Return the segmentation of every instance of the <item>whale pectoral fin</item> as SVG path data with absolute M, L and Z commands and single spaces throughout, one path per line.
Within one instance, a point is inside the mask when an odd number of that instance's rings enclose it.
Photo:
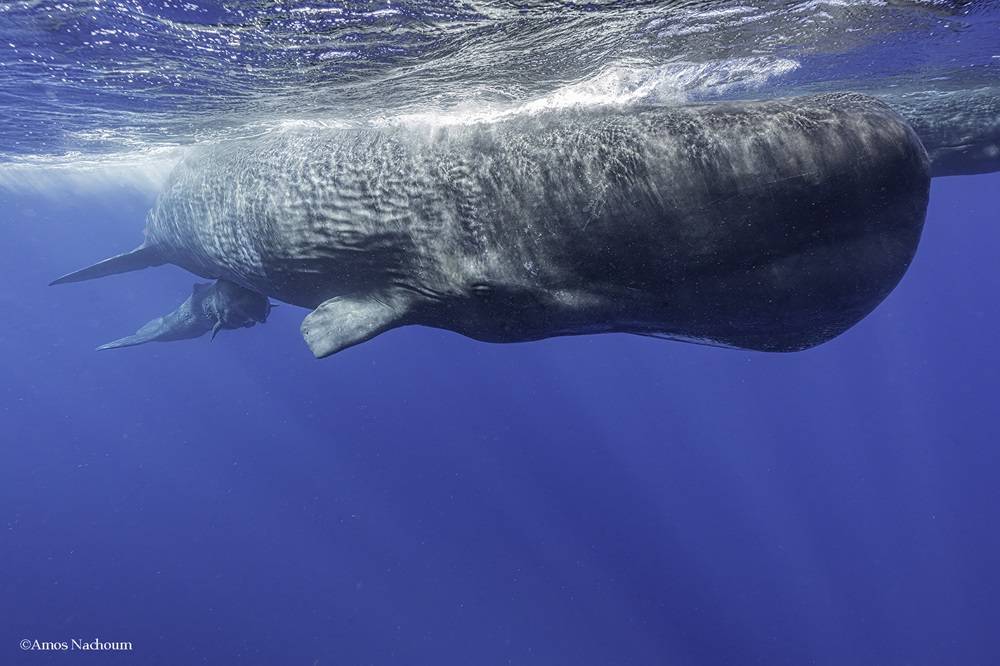
M 400 309 L 392 304 L 372 297 L 337 297 L 324 302 L 304 319 L 301 326 L 302 335 L 310 349 L 316 358 L 323 358 L 349 347 L 368 340 L 398 325 L 403 318 Z

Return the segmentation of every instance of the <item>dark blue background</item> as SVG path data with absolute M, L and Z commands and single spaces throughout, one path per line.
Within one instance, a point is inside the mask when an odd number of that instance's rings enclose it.
M 130 332 L 185 298 L 193 279 L 168 267 L 58 289 L 44 286 L 51 278 L 137 244 L 149 199 L 129 192 L 2 193 L 0 447 L 0 664 L 540 664 L 990 665 L 1000 663 L 1000 506 L 997 411 L 1000 376 L 996 194 L 1000 175 L 935 180 L 926 230 L 917 258 L 901 285 L 872 316 L 834 342 L 804 353 L 771 356 L 624 336 L 595 336 L 498 347 L 427 329 L 400 329 L 323 362 L 313 361 L 297 332 L 304 310 L 280 307 L 265 327 L 190 342 L 95 354 L 92 347 Z M 132 654 L 21 653 L 18 640 L 132 640 Z

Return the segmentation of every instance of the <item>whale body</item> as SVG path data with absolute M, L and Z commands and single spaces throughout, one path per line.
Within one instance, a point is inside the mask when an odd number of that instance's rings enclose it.
M 1000 171 L 1000 86 L 977 86 L 967 88 L 895 92 L 878 96 L 902 115 L 919 136 L 930 156 L 932 177 L 981 174 Z
M 143 245 L 55 281 L 60 284 L 167 263 L 231 284 L 230 298 L 272 298 L 313 310 L 302 323 L 302 334 L 315 356 L 324 357 L 398 326 L 415 324 L 443 328 L 483 341 L 516 342 L 561 335 L 624 332 L 754 350 L 793 352 L 833 339 L 869 313 L 900 280 L 916 250 L 925 215 L 930 177 L 927 153 L 909 125 L 885 104 L 864 94 L 842 93 L 772 101 L 669 108 L 565 110 L 464 125 L 406 125 L 359 129 L 311 127 L 197 148 L 178 166 L 148 218 Z

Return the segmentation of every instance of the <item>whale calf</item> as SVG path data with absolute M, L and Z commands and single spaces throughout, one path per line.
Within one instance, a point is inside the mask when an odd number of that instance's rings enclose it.
M 900 280 L 916 250 L 926 210 L 930 176 L 927 153 L 910 126 L 884 102 L 852 92 L 780 100 L 667 108 L 562 110 L 465 125 L 406 125 L 359 129 L 293 129 L 197 148 L 177 167 L 149 215 L 142 246 L 61 278 L 54 283 L 72 282 L 168 263 L 235 286 L 221 294 L 220 310 L 244 298 L 261 305 L 272 298 L 313 310 L 302 323 L 302 335 L 316 357 L 328 356 L 395 327 L 414 324 L 443 328 L 483 341 L 516 342 L 562 335 L 623 332 L 762 351 L 800 351 L 833 338 L 866 316 Z M 208 332 L 216 323 L 203 316 L 186 333 Z M 171 322 L 157 320 L 158 339 L 167 339 Z
M 137 333 L 99 346 L 97 350 L 104 350 L 138 345 L 156 341 L 166 342 L 199 337 L 211 331 L 213 340 L 220 330 L 226 329 L 247 328 L 266 321 L 272 307 L 267 298 L 254 291 L 248 290 L 225 280 L 217 280 L 213 285 L 197 283 L 193 286 L 192 293 L 181 305 L 167 315 L 159 317 L 142 326 Z

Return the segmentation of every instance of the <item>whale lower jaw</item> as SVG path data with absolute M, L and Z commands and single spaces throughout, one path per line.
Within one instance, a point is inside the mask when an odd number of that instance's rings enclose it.
M 170 313 L 156 318 L 142 326 L 136 333 L 99 346 L 97 350 L 108 350 L 140 345 L 152 342 L 169 342 L 200 337 L 211 332 L 213 341 L 219 330 L 248 327 L 265 322 L 272 306 L 266 297 L 225 280 L 219 280 L 212 284 L 195 284 L 189 297 Z

